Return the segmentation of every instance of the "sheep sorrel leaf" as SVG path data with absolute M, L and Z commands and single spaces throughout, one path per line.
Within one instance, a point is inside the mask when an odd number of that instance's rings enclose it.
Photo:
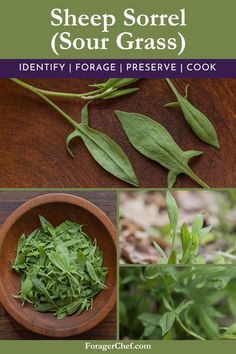
M 17 247 L 17 256 L 11 267 L 16 271 L 22 274 L 20 293 L 12 296 L 21 300 L 23 304 L 26 302 L 33 304 L 36 311 L 41 312 L 53 312 L 58 319 L 71 315 L 76 312 L 79 314 L 85 310 L 89 310 L 92 307 L 93 299 L 101 290 L 106 289 L 105 281 L 107 270 L 103 265 L 103 254 L 97 245 L 83 230 L 83 226 L 68 220 L 55 227 L 44 218 L 39 216 L 41 226 L 34 231 L 27 237 L 21 237 Z M 19 257 L 22 258 L 21 263 L 22 267 L 19 266 Z
M 127 156 L 118 144 L 105 134 L 97 131 L 88 127 L 88 104 L 83 109 L 81 115 L 82 124 L 74 123 L 75 130 L 67 138 L 67 148 L 70 154 L 73 156 L 69 146 L 71 140 L 76 137 L 80 137 L 83 141 L 90 153 L 97 162 L 99 164 L 107 171 L 120 179 L 125 181 L 135 186 L 138 186 L 138 181 L 132 166 Z
M 115 111 L 130 142 L 141 154 L 157 162 L 167 169 L 169 170 L 168 179 L 168 187 L 172 187 L 175 184 L 176 178 L 180 173 L 184 173 L 194 180 L 200 185 L 205 188 L 209 188 L 191 169 L 188 164 L 189 159 L 195 156 L 199 156 L 203 152 L 191 150 L 189 151 L 184 151 L 179 147 L 170 134 L 163 126 L 146 116 L 141 114 L 118 111 Z
M 168 311 L 170 312 L 165 312 L 162 316 L 159 323 L 160 326 L 162 331 L 162 336 L 164 336 L 172 327 L 175 321 L 176 316 L 174 311 Z
M 197 136 L 204 142 L 217 148 L 220 148 L 218 139 L 217 134 L 214 127 L 207 117 L 203 113 L 198 110 L 188 101 L 187 95 L 187 91 L 188 85 L 186 88 L 186 96 L 181 96 L 173 84 L 170 79 L 166 79 L 169 85 L 177 98 L 178 102 L 173 102 L 165 105 L 165 107 L 180 107 L 182 111 L 187 122 Z
M 128 78 L 111 78 L 106 81 L 106 82 L 97 84 L 93 84 L 89 85 L 92 87 L 105 88 L 103 89 L 114 88 L 119 88 L 130 85 L 131 84 L 139 80 L 140 79 Z
M 81 122 L 80 124 L 75 121 L 57 105 L 52 100 L 47 97 L 47 95 L 40 90 L 17 79 L 11 79 L 16 83 L 30 90 L 40 97 L 59 113 L 67 122 L 73 126 L 74 130 L 71 134 L 69 134 L 66 140 L 67 149 L 70 155 L 73 157 L 73 153 L 69 147 L 70 142 L 76 137 L 80 137 L 83 141 L 90 153 L 100 166 L 113 175 L 135 186 L 138 186 L 138 181 L 131 164 L 127 156 L 120 146 L 105 134 L 97 131 L 88 127 L 88 106 L 90 101 L 82 108 L 81 115 Z
M 166 193 L 166 202 L 167 210 L 170 222 L 171 229 L 175 235 L 176 232 L 178 220 L 178 208 L 176 202 L 174 198 L 168 190 Z
M 194 219 L 191 227 L 191 231 L 189 231 L 187 224 L 183 223 L 181 227 L 179 233 L 178 226 L 178 213 L 179 215 L 177 204 L 175 199 L 168 190 L 166 193 L 166 206 L 169 219 L 170 229 L 170 234 L 172 241 L 170 252 L 168 257 L 163 249 L 153 240 L 153 244 L 158 254 L 159 258 L 159 263 L 164 264 L 188 264 L 201 263 L 205 261 L 199 258 L 198 250 L 202 235 L 205 235 L 211 230 L 212 226 L 203 228 L 204 219 L 202 214 L 198 214 Z M 182 249 L 176 245 L 176 240 L 177 236 L 180 236 Z

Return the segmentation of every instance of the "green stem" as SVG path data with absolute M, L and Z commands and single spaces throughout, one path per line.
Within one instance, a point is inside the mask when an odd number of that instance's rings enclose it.
M 43 94 L 47 96 L 59 97 L 74 98 L 86 99 L 86 96 L 96 94 L 102 91 L 99 90 L 95 90 L 87 93 L 80 94 L 72 93 L 61 92 L 46 90 L 37 88 L 37 90 L 41 92 Z
M 171 254 L 173 252 L 175 243 L 176 233 L 172 231 L 171 230 L 172 241 L 171 250 Z
M 106 90 L 99 89 L 86 93 L 81 94 L 69 93 L 53 91 L 45 90 L 36 87 L 26 83 L 21 80 L 15 78 L 11 78 L 10 80 L 27 89 L 31 90 L 31 91 L 43 94 L 45 96 L 61 97 L 70 98 L 78 98 L 84 100 L 94 100 L 98 99 L 103 98 L 110 94 L 112 92 L 117 90 L 113 88 L 110 88 Z
M 170 87 L 174 93 L 177 99 L 179 99 L 180 94 L 179 93 L 173 84 L 170 79 L 166 78 L 166 80 Z
M 189 174 L 187 175 L 199 184 L 199 185 L 203 187 L 203 188 L 210 189 L 210 187 L 202 180 L 191 170 L 186 174 Z
M 76 284 L 80 287 L 80 285 L 76 279 L 75 279 L 71 273 L 67 271 L 66 273 L 73 279 Z
M 166 289 L 171 305 L 174 310 L 175 306 L 172 296 L 171 295 L 171 294 L 168 284 L 164 275 L 161 275 L 165 284 Z
M 206 339 L 202 337 L 192 331 L 188 329 L 180 319 L 178 316 L 177 319 L 178 322 L 182 328 L 183 329 L 190 335 L 193 337 L 194 337 L 200 340 L 204 340 Z
M 79 124 L 77 123 L 67 114 L 59 107 L 52 101 L 47 97 L 40 92 L 34 87 L 18 79 L 11 79 L 12 81 L 21 86 L 29 90 L 34 93 L 40 97 L 45 101 L 59 113 L 64 117 L 64 119 L 68 121 L 73 127 L 78 128 Z
M 52 101 L 47 97 L 32 86 L 25 83 L 20 80 L 16 79 L 12 79 L 14 82 L 22 86 L 31 91 L 40 97 L 45 101 L 61 115 L 64 119 L 76 129 L 81 132 L 85 135 L 87 135 L 85 131 L 81 128 L 81 124 L 80 124 L 76 122 L 67 114 L 59 107 Z

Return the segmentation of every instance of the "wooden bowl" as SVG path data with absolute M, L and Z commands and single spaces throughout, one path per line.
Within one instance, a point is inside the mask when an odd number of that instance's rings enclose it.
M 0 300 L 5 309 L 15 320 L 28 329 L 34 332 L 48 336 L 59 337 L 63 337 L 75 335 L 89 330 L 103 320 L 108 314 L 115 304 L 116 300 L 116 251 L 115 240 L 116 234 L 115 227 L 107 216 L 98 208 L 86 200 L 72 195 L 66 194 L 53 193 L 37 197 L 25 203 L 15 210 L 7 219 L 1 228 L 0 233 Z M 107 289 L 103 290 L 95 297 L 94 301 L 93 308 L 78 315 L 67 316 L 63 319 L 59 320 L 51 313 L 40 313 L 34 310 L 33 306 L 26 303 L 23 307 L 20 300 L 15 299 L 12 295 L 19 292 L 21 275 L 12 270 L 9 263 L 14 260 L 16 256 L 16 248 L 19 237 L 24 233 L 27 235 L 39 226 L 38 215 L 43 215 L 55 226 L 67 219 L 82 224 L 86 225 L 85 231 L 92 239 L 96 238 L 98 246 L 104 252 L 104 264 L 109 270 L 106 280 Z

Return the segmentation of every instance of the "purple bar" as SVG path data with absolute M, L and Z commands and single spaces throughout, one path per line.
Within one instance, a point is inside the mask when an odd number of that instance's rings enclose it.
M 171 78 L 179 77 L 194 78 L 236 78 L 236 59 L 149 59 L 102 59 L 85 59 L 81 60 L 73 59 L 58 60 L 54 59 L 0 59 L 0 78 L 7 78 L 11 77 L 26 78 L 64 78 L 68 77 L 75 78 L 105 78 L 114 77 L 160 78 L 170 77 Z

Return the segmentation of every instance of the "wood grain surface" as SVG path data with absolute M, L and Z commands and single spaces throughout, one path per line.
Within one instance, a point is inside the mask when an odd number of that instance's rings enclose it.
M 236 187 L 235 147 L 236 143 L 236 79 L 178 79 L 172 81 L 183 94 L 186 83 L 190 83 L 189 98 L 192 103 L 210 118 L 218 133 L 221 146 L 220 151 L 201 142 L 192 132 L 179 109 L 174 110 L 163 108 L 164 104 L 174 100 L 174 96 L 164 80 L 144 79 L 138 83 L 140 91 L 131 95 L 108 101 L 100 101 L 93 104 L 90 109 L 90 126 L 106 133 L 121 145 L 130 158 L 139 179 L 141 187 L 166 187 L 167 171 L 158 164 L 142 156 L 130 145 L 114 112 L 115 109 L 146 114 L 165 126 L 173 136 L 177 143 L 185 150 L 193 149 L 204 151 L 203 156 L 192 159 L 190 167 L 211 187 Z M 74 160 L 68 155 L 65 146 L 65 139 L 72 129 L 54 110 L 33 94 L 6 79 L 0 79 L 0 188 L 59 187 L 106 187 L 132 187 L 103 170 L 92 158 L 81 141 L 77 139 L 73 142 Z M 26 81 L 41 88 L 69 92 L 84 92 L 88 90 L 88 84 L 96 80 L 68 79 L 31 79 Z M 76 100 L 57 99 L 55 100 L 66 112 L 79 121 L 83 102 Z M 187 176 L 181 175 L 177 180 L 176 187 L 199 187 L 196 183 L 190 180 Z
M 50 338 L 39 335 L 27 330 L 12 319 L 0 304 L 0 339 L 50 339 Z M 10 214 L 13 211 L 20 205 L 26 201 L 38 195 L 46 194 L 48 192 L 16 191 L 0 191 L 0 226 Z M 115 224 L 116 222 L 116 193 L 111 191 L 81 191 L 79 192 L 71 191 L 67 193 L 76 195 L 86 199 L 93 203 L 104 211 Z M 69 337 L 69 339 L 81 339 L 85 340 L 92 339 L 100 340 L 112 339 L 116 339 L 116 308 L 114 308 L 106 318 L 98 325 L 89 331 L 77 336 Z

